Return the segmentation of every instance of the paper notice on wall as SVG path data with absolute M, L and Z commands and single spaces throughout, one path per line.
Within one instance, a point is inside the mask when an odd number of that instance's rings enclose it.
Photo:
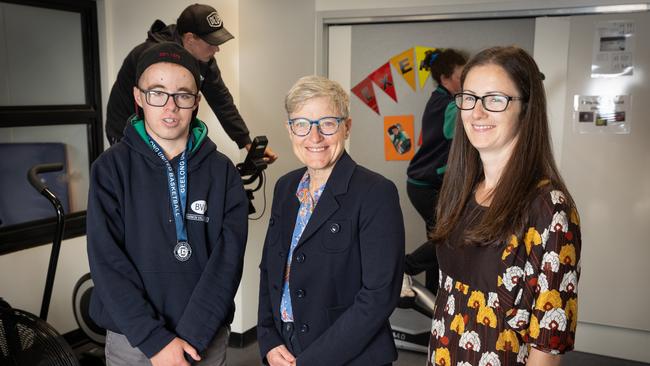
M 634 29 L 634 21 L 604 21 L 595 24 L 595 35 L 594 40 L 591 73 L 591 78 L 608 77 L 615 77 L 633 74 L 634 65 L 633 60 L 635 44 Z
M 629 95 L 606 95 L 596 96 L 574 95 L 574 114 L 573 119 L 574 131 L 584 134 L 591 133 L 628 134 L 630 133 L 631 122 L 629 118 L 631 109 L 631 99 Z

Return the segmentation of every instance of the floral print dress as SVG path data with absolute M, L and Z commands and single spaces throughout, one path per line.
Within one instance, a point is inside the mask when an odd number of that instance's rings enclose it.
M 547 184 L 540 188 L 540 194 L 530 207 L 529 223 L 521 236 L 512 235 L 508 243 L 497 246 L 474 246 L 454 247 L 444 244 L 436 246 L 440 268 L 440 282 L 432 324 L 427 365 L 488 366 L 525 365 L 530 347 L 554 354 L 560 354 L 573 349 L 577 316 L 577 284 L 580 272 L 579 256 L 581 243 L 578 213 L 568 205 L 564 194 Z M 486 210 L 471 199 L 465 216 L 458 227 L 465 228 L 477 222 Z M 462 232 L 457 232 L 448 237 L 450 241 L 462 240 Z

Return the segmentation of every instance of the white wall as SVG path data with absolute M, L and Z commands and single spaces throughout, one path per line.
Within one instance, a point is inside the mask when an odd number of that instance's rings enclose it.
M 294 82 L 301 76 L 314 73 L 314 7 L 312 1 L 280 0 L 269 1 L 261 0 L 240 0 L 240 33 L 241 42 L 239 63 L 241 72 L 240 97 L 242 114 L 253 134 L 265 134 L 269 140 L 269 144 L 281 157 L 267 169 L 267 208 L 265 216 L 260 221 L 249 221 L 250 227 L 244 271 L 240 293 L 242 297 L 242 303 L 236 316 L 245 330 L 255 327 L 257 320 L 259 273 L 258 268 L 272 200 L 273 187 L 277 178 L 299 166 L 297 160 L 292 153 L 284 123 L 286 116 L 284 109 L 284 96 Z M 254 204 L 261 213 L 263 195 L 260 191 L 255 194 Z
M 650 358 L 648 320 L 643 315 L 647 309 L 645 305 L 650 299 L 650 289 L 645 285 L 649 269 L 643 264 L 648 255 L 647 236 L 642 234 L 644 227 L 639 221 L 649 216 L 640 209 L 634 210 L 629 207 L 613 208 L 634 200 L 643 202 L 643 178 L 624 183 L 632 170 L 642 174 L 649 170 L 637 169 L 642 162 L 634 158 L 638 154 L 629 154 L 629 149 L 638 150 L 648 138 L 648 128 L 637 128 L 629 136 L 579 135 L 572 131 L 572 97 L 574 93 L 593 95 L 634 84 L 641 85 L 643 71 L 650 66 L 647 61 L 648 49 L 643 47 L 636 52 L 637 71 L 634 77 L 604 80 L 592 79 L 588 77 L 593 37 L 593 25 L 596 19 L 634 19 L 641 25 L 640 17 L 648 19 L 646 14 L 545 18 L 538 18 L 536 25 L 535 57 L 546 76 L 545 84 L 549 105 L 549 116 L 556 160 L 581 212 L 583 246 L 579 304 L 580 312 L 575 348 L 582 351 L 648 362 Z M 616 268 L 611 263 L 618 253 L 629 253 L 625 261 L 628 265 Z M 627 185 L 627 190 L 609 189 L 602 190 L 598 187 L 613 187 Z M 639 95 L 640 91 L 631 88 L 621 92 Z M 635 108 L 628 114 L 639 116 L 642 110 Z M 638 34 L 646 34 L 648 30 L 638 25 Z M 592 165 L 606 167 L 606 171 L 593 170 Z M 615 154 L 621 152 L 630 160 Z
M 41 304 L 51 249 L 51 245 L 44 245 L 38 247 L 0 256 L 0 295 L 15 308 L 26 310 L 38 315 L 40 311 Z M 60 258 L 54 284 L 48 318 L 48 322 L 61 334 L 74 330 L 78 328 L 72 310 L 72 294 L 74 286 L 80 277 L 88 271 L 88 264 L 85 246 L 85 236 L 63 241 L 60 254 Z

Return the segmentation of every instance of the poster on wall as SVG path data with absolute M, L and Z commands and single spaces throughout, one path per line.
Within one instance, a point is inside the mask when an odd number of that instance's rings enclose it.
M 595 24 L 595 31 L 591 71 L 591 78 L 614 77 L 628 75 L 632 75 L 634 67 L 633 60 L 635 42 L 633 21 L 604 21 Z
M 630 126 L 629 113 L 631 109 L 631 99 L 629 95 L 613 95 L 609 96 L 605 95 L 597 96 L 574 95 L 574 109 L 573 122 L 575 131 L 582 134 L 595 133 L 622 134 L 630 134 Z
M 414 134 L 414 115 L 402 115 L 400 116 L 384 116 L 384 143 L 385 159 L 388 161 L 410 161 L 414 155 L 415 146 L 412 137 Z

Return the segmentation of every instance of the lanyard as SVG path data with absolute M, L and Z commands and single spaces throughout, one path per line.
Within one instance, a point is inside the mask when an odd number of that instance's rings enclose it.
M 185 212 L 187 197 L 187 159 L 186 154 L 192 147 L 192 142 L 190 137 L 186 150 L 181 155 L 178 164 L 178 181 L 169 160 L 166 158 L 162 149 L 150 136 L 149 141 L 152 149 L 161 160 L 165 163 L 167 172 L 167 178 L 171 205 L 175 222 L 177 241 L 179 243 L 188 243 L 187 230 L 185 220 Z

